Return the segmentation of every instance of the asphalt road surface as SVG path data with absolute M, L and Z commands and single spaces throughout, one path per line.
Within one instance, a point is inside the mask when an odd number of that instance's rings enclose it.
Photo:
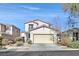
M 79 50 L 62 50 L 62 48 L 61 47 L 54 44 L 53 45 L 51 44 L 34 44 L 30 47 L 29 51 L 27 48 L 23 47 L 16 48 L 12 48 L 6 51 L 0 51 L 0 56 L 79 56 Z
M 18 52 L 12 51 L 0 52 L 0 56 L 79 56 L 79 50 L 75 50 L 71 51 L 20 51 Z

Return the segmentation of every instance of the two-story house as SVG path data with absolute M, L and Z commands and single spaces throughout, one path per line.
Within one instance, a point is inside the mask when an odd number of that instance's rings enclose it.
M 15 41 L 15 38 L 20 36 L 20 29 L 13 25 L 8 24 L 4 24 L 0 23 L 0 36 L 4 37 L 6 39 Z
M 59 36 L 59 31 L 57 29 L 53 28 L 53 26 L 49 23 L 36 19 L 37 20 L 30 21 L 25 23 L 25 32 L 23 34 L 22 32 L 23 36 L 25 36 L 25 40 L 26 38 L 25 42 L 27 40 L 31 40 L 33 44 L 34 43 L 57 43 L 58 39 L 59 41 L 58 34 Z M 22 36 L 22 35 L 21 35 L 21 36 Z

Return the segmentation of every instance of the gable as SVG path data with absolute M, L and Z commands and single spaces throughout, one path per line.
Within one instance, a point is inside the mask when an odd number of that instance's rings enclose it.
M 50 23 L 45 22 L 41 20 L 34 20 L 34 22 L 36 22 L 40 24 L 43 24 L 50 25 Z
M 35 29 L 29 32 L 38 34 L 39 32 L 39 34 L 46 33 L 48 34 L 51 33 L 55 34 L 56 32 L 56 31 L 50 28 L 45 27 L 42 27 Z
M 33 24 L 42 25 L 42 24 L 50 26 L 49 25 L 51 24 L 38 19 L 35 20 L 34 20 L 24 23 L 27 24 L 32 23 Z

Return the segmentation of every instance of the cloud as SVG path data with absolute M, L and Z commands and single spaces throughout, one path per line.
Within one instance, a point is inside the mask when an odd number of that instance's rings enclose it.
M 10 10 L 14 11 L 19 10 L 28 11 L 26 12 L 30 11 L 34 11 L 42 9 L 41 8 L 33 6 L 30 6 L 26 4 L 14 4 L 2 3 L 4 4 L 0 4 L 0 8 L 9 10 L 12 11 Z
M 41 8 L 36 7 L 26 6 L 21 6 L 18 8 L 29 10 L 40 10 Z

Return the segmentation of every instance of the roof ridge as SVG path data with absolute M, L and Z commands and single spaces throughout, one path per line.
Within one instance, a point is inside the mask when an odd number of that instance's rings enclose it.
M 46 23 L 50 25 L 52 24 L 49 23 L 39 19 L 34 19 L 36 20 L 30 20 L 32 21 L 25 22 L 25 24 L 30 22 L 39 21 Z

